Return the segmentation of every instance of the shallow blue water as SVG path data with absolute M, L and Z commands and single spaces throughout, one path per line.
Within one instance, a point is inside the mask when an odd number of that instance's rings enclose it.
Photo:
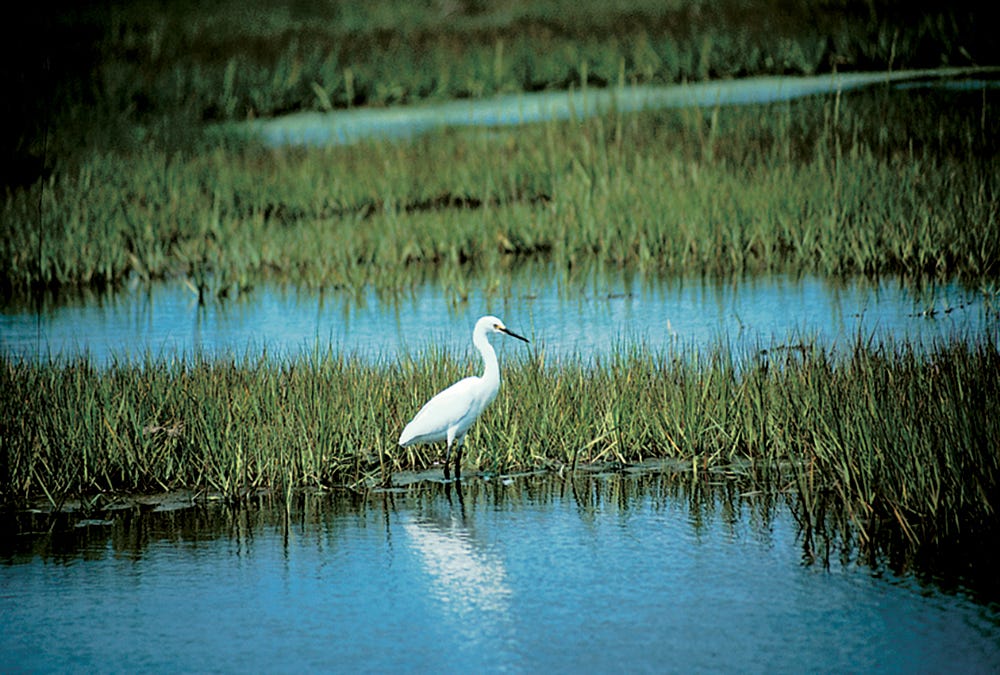
M 691 489 L 677 476 L 604 476 L 578 477 L 575 483 L 532 477 L 470 482 L 449 492 L 436 483 L 362 498 L 315 496 L 295 504 L 286 527 L 281 506 L 264 504 L 243 512 L 211 507 L 142 515 L 129 511 L 109 515 L 107 524 L 77 528 L 62 536 L 37 525 L 37 533 L 6 537 L 0 551 L 0 669 L 30 672 L 430 671 L 453 672 L 996 672 L 1000 667 L 1000 614 L 959 592 L 946 593 L 913 579 L 851 563 L 805 564 L 795 522 L 782 502 L 771 504 L 728 487 Z
M 615 271 L 572 280 L 537 271 L 509 277 L 504 288 L 491 294 L 474 287 L 466 302 L 459 302 L 438 284 L 428 283 L 401 297 L 380 297 L 370 290 L 360 300 L 348 294 L 321 294 L 279 286 L 261 286 L 243 298 L 199 306 L 195 295 L 181 282 L 45 307 L 0 309 L 0 352 L 19 357 L 73 356 L 86 353 L 98 364 L 115 358 L 168 357 L 193 353 L 292 356 L 330 348 L 371 361 L 392 360 L 421 353 L 435 344 L 462 354 L 468 349 L 474 320 L 487 312 L 500 316 L 511 328 L 532 340 L 531 348 L 556 359 L 588 359 L 605 355 L 624 345 L 642 344 L 657 350 L 708 349 L 722 342 L 733 346 L 736 353 L 812 340 L 833 348 L 849 348 L 859 337 L 928 343 L 943 339 L 969 339 L 999 335 L 996 290 L 966 289 L 955 283 L 919 289 L 891 280 L 838 282 L 816 277 L 765 276 L 730 282 L 697 278 L 644 283 L 635 275 Z M 524 345 L 497 341 L 502 350 L 524 350 Z

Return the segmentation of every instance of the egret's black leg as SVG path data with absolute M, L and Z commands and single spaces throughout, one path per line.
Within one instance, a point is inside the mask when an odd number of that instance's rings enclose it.
M 461 477 L 461 468 L 462 446 L 460 445 L 456 448 L 455 471 L 455 477 L 456 481 L 459 481 Z

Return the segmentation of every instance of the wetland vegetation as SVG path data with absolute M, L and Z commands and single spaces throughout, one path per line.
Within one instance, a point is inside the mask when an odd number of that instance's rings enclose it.
M 223 144 L 200 152 L 147 151 L 130 158 L 101 153 L 88 158 L 78 168 L 7 196 L 3 215 L 8 231 L 0 251 L 0 272 L 9 292 L 42 286 L 118 285 L 128 278 L 148 280 L 183 274 L 208 293 L 250 287 L 262 275 L 322 288 L 403 290 L 432 271 L 461 279 L 474 270 L 493 278 L 524 259 L 549 261 L 562 268 L 592 263 L 632 266 L 655 275 L 702 273 L 725 276 L 778 271 L 981 279 L 996 277 L 1000 229 L 995 94 L 942 94 L 887 91 L 756 107 L 605 116 L 577 123 L 549 123 L 498 132 L 451 130 L 403 143 L 367 143 L 353 147 L 272 150 Z
M 903 345 L 874 347 L 860 342 L 845 354 L 810 346 L 748 355 L 741 364 L 725 349 L 656 354 L 636 346 L 588 367 L 572 360 L 550 363 L 541 355 L 507 360 L 503 393 L 469 434 L 465 456 L 470 469 L 492 475 L 542 468 L 564 473 L 585 464 L 629 465 L 664 457 L 708 481 L 727 474 L 755 487 L 795 496 L 809 525 L 834 503 L 865 538 L 890 526 L 912 543 L 978 536 L 994 530 L 998 503 L 1000 399 L 996 385 L 1000 356 L 995 338 L 977 343 L 940 344 L 928 352 Z M 424 468 L 441 459 L 439 447 L 396 448 L 395 439 L 406 420 L 430 394 L 467 373 L 471 366 L 445 353 L 370 365 L 331 351 L 282 361 L 264 356 L 122 363 L 99 369 L 83 359 L 62 363 L 2 362 L 4 462 L 0 488 L 8 500 L 25 501 L 42 494 L 56 507 L 75 496 L 197 488 L 236 498 L 260 489 L 348 486 L 362 489 L 389 482 L 392 472 Z
M 998 63 L 996 41 L 978 3 L 910 6 L 893 3 L 636 3 L 616 12 L 591 3 L 338 4 L 325 21 L 321 5 L 288 4 L 258 12 L 229 2 L 213 7 L 98 4 L 39 15 L 7 43 L 24 52 L 8 71 L 8 111 L 21 125 L 5 148 L 0 283 L 8 300 L 42 289 L 109 288 L 181 276 L 203 296 L 249 292 L 262 277 L 338 291 L 405 290 L 430 275 L 460 289 L 472 278 L 488 285 L 528 258 L 566 269 L 591 264 L 622 266 L 653 276 L 688 274 L 734 276 L 775 272 L 955 279 L 991 289 L 1000 271 L 1000 238 L 997 89 L 901 91 L 888 87 L 772 105 L 622 114 L 499 130 L 448 130 L 408 141 L 371 141 L 347 147 L 273 149 L 229 135 L 213 124 L 298 110 L 375 106 L 546 89 L 682 82 L 735 76 Z M 908 543 L 969 541 L 995 533 L 1000 491 L 996 373 L 1000 366 L 995 336 L 923 350 L 858 342 L 847 354 L 809 347 L 737 361 L 723 346 L 667 355 L 637 346 L 593 365 L 548 362 L 540 355 L 505 364 L 505 390 L 469 437 L 468 461 L 491 473 L 608 462 L 621 467 L 654 457 L 676 460 L 698 477 L 717 470 L 782 494 L 794 494 L 802 523 L 815 526 L 832 508 L 867 540 L 886 532 Z M 191 487 L 238 497 L 256 489 L 380 485 L 395 471 L 429 466 L 438 449 L 393 447 L 402 423 L 430 393 L 470 370 L 448 352 L 372 366 L 332 352 L 305 358 L 152 359 L 97 368 L 85 360 L 30 362 L 0 356 L 0 493 L 8 506 L 42 498 L 59 507 L 72 497 Z

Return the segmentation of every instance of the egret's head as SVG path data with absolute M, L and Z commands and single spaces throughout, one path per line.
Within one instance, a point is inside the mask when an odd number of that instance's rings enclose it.
M 476 324 L 475 332 L 480 332 L 484 334 L 495 333 L 502 333 L 523 341 L 527 343 L 529 340 L 509 330 L 501 320 L 494 316 L 483 316 Z

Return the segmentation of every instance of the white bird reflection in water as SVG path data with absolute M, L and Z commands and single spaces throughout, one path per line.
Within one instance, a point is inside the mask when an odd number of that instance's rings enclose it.
M 511 592 L 504 560 L 490 551 L 488 543 L 478 537 L 473 524 L 461 507 L 457 510 L 449 509 L 445 512 L 414 514 L 402 513 L 402 526 L 428 577 L 428 597 L 433 598 L 442 613 L 441 620 L 453 625 L 453 630 L 464 637 L 472 649 L 487 650 L 496 655 L 506 654 L 515 659 L 515 627 L 511 610 Z M 461 484 L 456 488 L 461 502 Z

